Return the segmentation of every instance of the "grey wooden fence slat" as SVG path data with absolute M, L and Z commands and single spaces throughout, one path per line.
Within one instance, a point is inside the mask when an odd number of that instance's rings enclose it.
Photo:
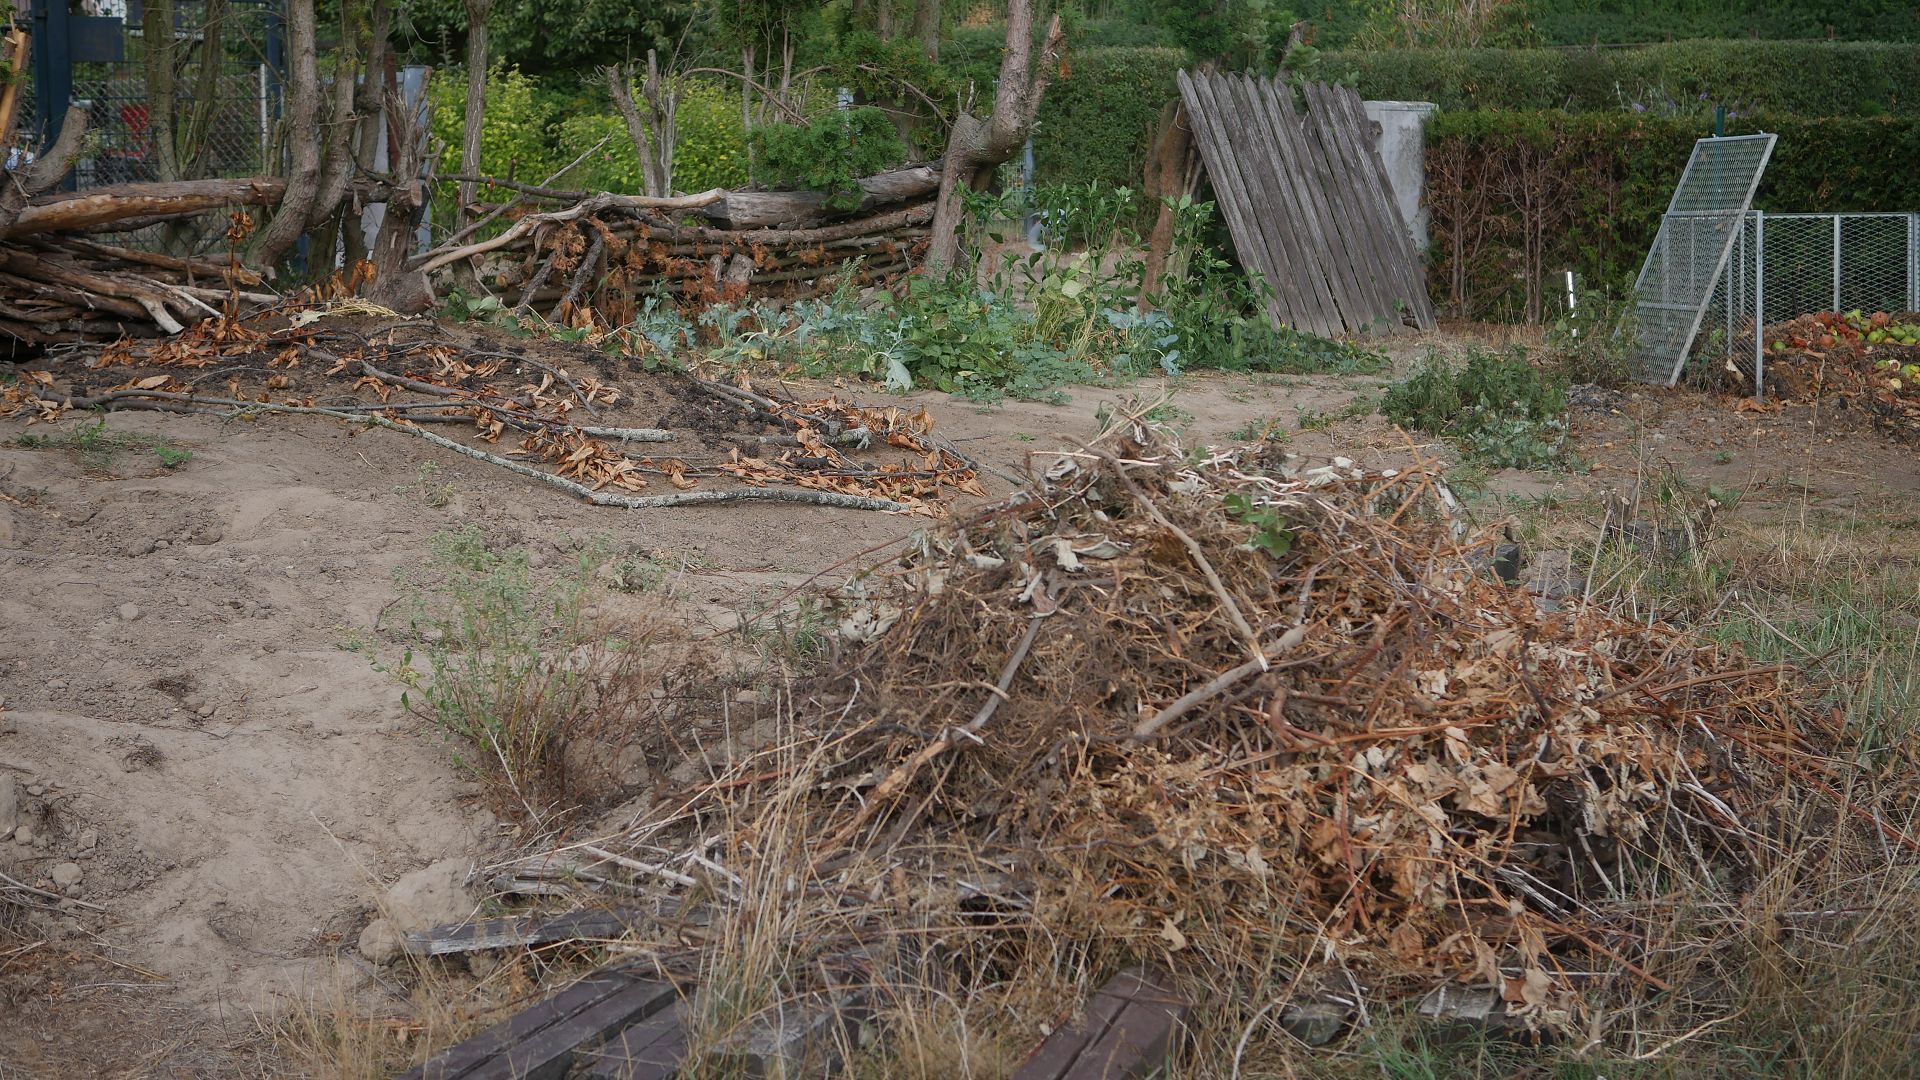
M 1254 208 L 1242 181 L 1240 170 L 1220 124 L 1218 112 L 1204 76 L 1191 77 L 1184 71 L 1177 76 L 1184 102 L 1194 125 L 1202 158 L 1217 195 L 1237 252 L 1243 264 L 1277 282 L 1277 268 L 1271 264 L 1261 232 L 1250 216 Z M 1286 322 L 1287 318 L 1278 296 L 1268 296 L 1265 305 L 1274 322 Z
M 1305 88 L 1308 106 L 1306 123 L 1331 173 L 1329 190 L 1339 225 L 1360 281 L 1355 300 L 1366 330 L 1397 327 L 1399 319 L 1386 317 L 1393 311 L 1390 282 L 1392 276 L 1382 250 L 1382 240 L 1358 188 L 1361 181 L 1351 150 L 1354 134 L 1328 102 L 1322 85 L 1309 83 Z
M 1311 178 L 1322 213 L 1322 227 L 1325 238 L 1325 258 L 1338 267 L 1333 273 L 1342 284 L 1339 301 L 1348 333 L 1360 333 L 1375 327 L 1378 304 L 1371 254 L 1360 235 L 1351 200 L 1350 182 L 1336 153 L 1329 149 L 1310 98 L 1305 113 L 1295 110 L 1291 88 L 1278 78 L 1269 85 L 1268 101 L 1274 109 L 1289 116 L 1285 122 L 1293 133 L 1297 168 Z
M 1257 170 L 1263 178 L 1266 195 L 1262 217 L 1267 231 L 1278 238 L 1288 261 L 1281 280 L 1267 282 L 1276 289 L 1290 289 L 1298 294 L 1295 325 L 1322 335 L 1341 332 L 1341 321 L 1335 295 L 1323 273 L 1324 248 L 1313 239 L 1315 229 L 1311 212 L 1299 199 L 1296 181 L 1279 146 L 1279 134 L 1257 99 L 1257 89 L 1250 80 L 1230 77 L 1222 82 L 1263 158 L 1281 164 L 1277 168 Z
M 1331 97 L 1360 135 L 1361 158 L 1373 181 L 1363 186 L 1375 202 L 1377 219 L 1390 226 L 1387 236 L 1393 264 L 1408 310 L 1421 329 L 1433 329 L 1435 318 L 1422 267 L 1422 260 L 1413 243 L 1412 236 L 1393 196 L 1391 185 L 1372 133 L 1372 121 L 1366 116 L 1363 101 L 1358 93 L 1347 87 L 1332 87 Z
M 1292 89 L 1282 80 L 1182 71 L 1177 79 L 1200 153 L 1243 266 L 1271 286 L 1264 305 L 1270 320 L 1323 334 L 1399 331 L 1407 320 L 1429 329 L 1434 322 L 1420 261 L 1397 208 L 1358 94 L 1325 84 L 1307 84 L 1305 110 L 1295 107 Z
M 1290 90 L 1283 85 L 1277 89 L 1248 80 L 1250 98 L 1275 135 L 1279 150 L 1277 171 L 1283 173 L 1301 211 L 1306 243 L 1313 251 L 1318 279 L 1327 291 L 1333 315 L 1331 333 L 1357 331 L 1358 323 L 1348 310 L 1357 287 L 1351 264 L 1341 250 L 1322 180 L 1315 166 L 1315 156 L 1306 149 Z
M 1234 99 L 1231 81 L 1210 79 L 1203 88 L 1215 104 L 1224 135 L 1233 143 L 1234 157 L 1241 169 L 1241 181 L 1248 193 L 1253 211 L 1251 218 L 1266 249 L 1270 268 L 1264 279 L 1278 293 L 1289 324 L 1312 326 L 1320 322 L 1319 307 L 1305 280 L 1293 271 L 1301 255 L 1289 247 L 1284 231 L 1273 228 L 1269 219 L 1274 207 L 1272 170 L 1261 167 L 1270 154 L 1261 144 L 1259 125 L 1252 122 Z

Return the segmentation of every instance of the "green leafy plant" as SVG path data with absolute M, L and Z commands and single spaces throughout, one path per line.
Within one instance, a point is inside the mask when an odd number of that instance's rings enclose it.
M 854 181 L 878 173 L 905 160 L 906 149 L 891 121 L 881 110 L 869 107 L 829 111 L 804 125 L 777 123 L 755 128 L 749 137 L 757 176 L 775 187 L 795 187 L 827 193 L 829 205 L 844 210 L 857 207 L 863 194 Z
M 1224 505 L 1228 512 L 1238 520 L 1253 527 L 1253 534 L 1248 543 L 1253 549 L 1263 551 L 1275 559 L 1280 559 L 1292 549 L 1296 535 L 1286 526 L 1286 520 L 1278 508 L 1268 505 L 1256 503 L 1246 495 L 1235 493 L 1225 496 Z
M 1566 383 L 1562 377 L 1541 372 L 1528 362 L 1523 348 L 1498 351 L 1470 345 L 1457 362 L 1432 349 L 1407 379 L 1387 388 L 1379 410 L 1397 425 L 1453 439 L 1467 455 L 1492 466 L 1535 469 L 1565 466 L 1571 456 L 1566 444 Z
M 1562 314 L 1548 329 L 1546 335 L 1546 365 L 1573 384 L 1594 384 L 1611 387 L 1627 383 L 1632 376 L 1631 359 L 1637 344 L 1637 324 L 1632 303 L 1601 292 L 1588 291 L 1577 296 L 1573 309 Z

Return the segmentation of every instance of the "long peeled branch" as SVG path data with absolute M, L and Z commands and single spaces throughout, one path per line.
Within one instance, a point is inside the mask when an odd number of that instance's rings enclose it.
M 179 216 L 240 205 L 272 205 L 278 203 L 286 190 L 286 180 L 269 176 L 233 180 L 208 180 L 167 183 L 135 184 L 92 189 L 82 192 L 43 196 L 30 202 L 0 236 L 11 237 L 36 233 L 73 231 L 137 216 Z

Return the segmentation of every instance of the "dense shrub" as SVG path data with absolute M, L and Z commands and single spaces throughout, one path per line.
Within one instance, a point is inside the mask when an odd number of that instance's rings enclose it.
M 1920 39 L 1920 10 L 1905 0 L 1552 0 L 1531 5 L 1530 23 L 1543 42 L 1554 44 L 1622 43 L 1697 38 L 1811 39 L 1831 36 L 1845 40 L 1910 41 Z
M 496 68 L 488 74 L 482 130 L 481 174 L 538 182 L 572 157 L 555 157 L 561 151 L 555 145 L 548 127 L 560 108 L 558 96 L 515 68 Z M 433 135 L 445 143 L 438 172 L 459 173 L 464 135 L 466 72 L 458 67 L 440 70 L 427 82 Z
M 1881 43 L 1746 41 L 1687 41 L 1626 50 L 1515 49 L 1335 51 L 1322 56 L 1328 70 L 1357 74 L 1356 88 L 1369 99 L 1429 101 L 1449 110 L 1601 110 L 1690 114 L 1721 104 L 1735 111 L 1817 116 L 1890 114 L 1920 104 L 1920 45 Z
M 1043 98 L 1034 139 L 1035 171 L 1041 180 L 1068 183 L 1102 182 L 1118 186 L 1138 186 L 1160 108 L 1178 96 L 1176 75 L 1187 57 L 1178 49 L 1129 47 L 1074 51 L 1069 76 L 1052 82 Z
M 1437 303 L 1453 318 L 1542 321 L 1547 276 L 1572 268 L 1591 287 L 1617 292 L 1632 284 L 1695 140 L 1709 133 L 1701 119 L 1641 114 L 1537 112 L 1443 112 L 1432 118 L 1427 130 L 1427 203 L 1432 214 L 1429 283 Z M 1773 131 L 1780 138 L 1756 200 L 1757 208 L 1780 212 L 1911 211 L 1920 207 L 1920 117 L 1771 118 L 1742 116 L 1729 124 L 1728 134 Z
M 804 125 L 779 123 L 757 127 L 750 136 L 759 179 L 771 187 L 822 191 L 833 197 L 828 202 L 849 210 L 858 205 L 860 192 L 853 181 L 878 173 L 903 161 L 907 151 L 891 121 L 881 110 L 869 107 L 830 111 Z
M 1539 469 L 1559 464 L 1566 458 L 1566 383 L 1562 377 L 1544 374 L 1529 364 L 1524 347 L 1502 352 L 1470 346 L 1457 361 L 1432 350 L 1407 378 L 1387 389 L 1379 408 L 1388 419 L 1406 428 L 1449 437 L 1469 456 L 1496 467 Z
M 676 123 L 678 134 L 674 166 L 674 187 L 689 192 L 743 185 L 747 178 L 747 146 L 737 94 L 715 82 L 692 78 L 681 83 Z M 637 152 L 622 120 L 609 107 L 583 101 L 581 108 L 569 110 L 553 131 L 560 165 L 606 139 L 601 148 L 561 181 L 563 186 L 595 191 L 636 192 L 641 190 L 642 174 Z

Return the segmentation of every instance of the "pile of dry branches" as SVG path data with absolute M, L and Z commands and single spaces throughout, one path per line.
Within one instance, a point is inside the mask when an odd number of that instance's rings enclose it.
M 1330 964 L 1376 987 L 1402 979 L 1455 979 L 1503 989 L 1514 1013 L 1566 1024 L 1575 974 L 1599 967 L 1663 986 L 1644 966 L 1645 907 L 1632 905 L 1652 870 L 1683 869 L 1739 887 L 1788 788 L 1821 789 L 1829 730 L 1784 692 L 1792 676 L 1669 626 L 1627 622 L 1589 605 L 1549 611 L 1530 594 L 1496 579 L 1436 474 L 1333 467 L 1305 472 L 1224 453 L 1195 464 L 1168 445 L 1123 439 L 1063 457 L 1024 495 L 928 539 L 899 568 L 858 581 L 839 608 L 841 635 L 861 642 L 799 709 L 806 750 L 752 760 L 666 821 L 632 831 L 636 855 L 674 866 L 672 834 L 688 822 L 705 838 L 739 832 L 769 785 L 806 794 L 811 886 L 838 913 L 857 897 L 898 902 L 937 925 L 973 927 L 1002 972 L 1022 954 L 1157 957 L 1213 986 L 1258 984 L 1280 969 Z M 743 852 L 773 843 L 758 835 L 736 839 Z
M 55 424 L 75 409 L 135 409 L 234 417 L 267 414 L 322 415 L 397 431 L 568 491 L 597 505 L 639 508 L 751 500 L 775 500 L 862 509 L 932 513 L 956 491 L 983 495 L 973 463 L 934 432 L 926 410 L 871 408 L 829 398 L 811 401 L 782 400 L 751 388 L 671 373 L 659 376 L 674 393 L 702 400 L 697 431 L 619 426 L 603 414 L 624 404 L 624 392 L 593 373 L 603 358 L 584 345 L 572 349 L 579 376 L 516 341 L 464 340 L 440 322 L 404 320 L 365 301 L 349 300 L 267 313 L 252 320 L 214 319 L 162 340 L 122 340 L 100 350 L 82 373 L 29 370 L 0 393 L 0 414 Z M 728 449 L 702 458 L 683 452 L 635 456 L 631 444 L 694 444 L 720 442 Z M 437 423 L 473 427 L 481 446 L 426 430 Z M 676 489 L 672 494 L 640 495 L 657 479 Z M 868 448 L 892 450 L 892 460 L 860 460 Z M 493 450 L 509 433 L 518 441 L 509 451 Z
M 888 284 L 905 274 L 925 251 L 940 174 L 922 165 L 859 180 L 862 195 L 854 207 L 838 210 L 825 195 L 812 192 L 709 191 L 698 195 L 664 198 L 568 192 L 515 184 L 519 197 L 494 211 L 523 214 L 499 237 L 435 251 L 415 261 L 427 273 L 481 256 L 482 281 L 513 299 L 515 310 L 537 310 L 564 325 L 624 325 L 633 318 L 639 298 L 663 289 L 688 302 L 734 301 L 748 295 L 793 300 L 825 293 L 849 276 L 856 285 Z M 536 214 L 525 211 L 537 202 L 572 204 Z
M 237 304 L 256 305 L 276 302 L 277 297 L 260 290 L 262 277 L 233 260 L 183 257 L 110 244 L 97 231 L 188 220 L 229 205 L 268 204 L 278 200 L 286 185 L 275 178 L 169 184 L 142 184 L 40 196 L 25 206 L 11 224 L 0 227 L 0 335 L 34 346 L 180 333 L 185 327 L 218 316 Z M 246 227 L 236 215 L 233 238 L 244 238 Z

